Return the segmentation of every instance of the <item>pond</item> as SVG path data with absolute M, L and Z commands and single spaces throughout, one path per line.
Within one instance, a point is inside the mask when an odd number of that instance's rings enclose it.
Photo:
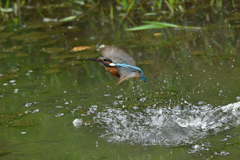
M 159 5 L 160 1 L 126 1 L 55 1 L 48 3 L 40 1 L 36 4 L 30 1 L 21 4 L 9 3 L 9 10 L 2 10 L 0 34 L 0 99 L 1 103 L 0 112 L 0 159 L 175 159 L 239 159 L 240 139 L 240 91 L 240 53 L 239 2 L 234 1 L 199 2 L 191 1 L 183 3 L 175 3 L 172 11 L 168 9 L 168 3 L 162 1 L 162 9 Z M 88 60 L 88 58 L 97 58 L 101 56 L 100 46 L 113 45 L 124 50 L 136 60 L 136 66 L 140 67 L 146 78 L 146 83 L 140 79 L 129 79 L 117 85 L 118 79 L 109 73 L 98 63 Z M 176 27 L 170 27 L 149 28 L 142 21 L 164 22 L 179 25 Z M 142 26 L 147 28 L 135 31 L 125 29 Z M 13 5 L 13 11 L 10 10 Z

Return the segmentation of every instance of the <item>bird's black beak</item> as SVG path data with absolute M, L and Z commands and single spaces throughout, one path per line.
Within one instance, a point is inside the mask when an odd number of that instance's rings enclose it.
M 95 58 L 88 58 L 88 60 L 99 62 L 100 62 L 100 60 Z

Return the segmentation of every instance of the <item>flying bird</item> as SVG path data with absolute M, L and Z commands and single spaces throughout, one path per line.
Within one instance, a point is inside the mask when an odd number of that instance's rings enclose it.
M 146 79 L 142 70 L 138 67 L 136 67 L 135 60 L 128 54 L 123 50 L 113 46 L 106 46 L 101 52 L 101 53 L 103 57 L 100 57 L 96 59 L 94 58 L 88 58 L 88 59 L 93 61 L 98 62 L 105 67 L 105 69 L 113 75 L 120 78 L 117 83 L 118 84 L 119 84 L 123 81 L 132 78 L 141 78 L 145 83 L 146 81 Z

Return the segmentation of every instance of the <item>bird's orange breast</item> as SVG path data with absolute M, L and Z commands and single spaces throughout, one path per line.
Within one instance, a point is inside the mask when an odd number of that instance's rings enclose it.
M 117 77 L 120 77 L 119 73 L 117 71 L 114 67 L 105 67 L 105 69 L 113 75 Z

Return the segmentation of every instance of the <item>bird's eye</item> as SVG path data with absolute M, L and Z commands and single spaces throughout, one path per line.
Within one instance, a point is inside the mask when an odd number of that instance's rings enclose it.
M 105 58 L 104 61 L 106 61 L 112 63 L 112 60 L 108 58 Z

